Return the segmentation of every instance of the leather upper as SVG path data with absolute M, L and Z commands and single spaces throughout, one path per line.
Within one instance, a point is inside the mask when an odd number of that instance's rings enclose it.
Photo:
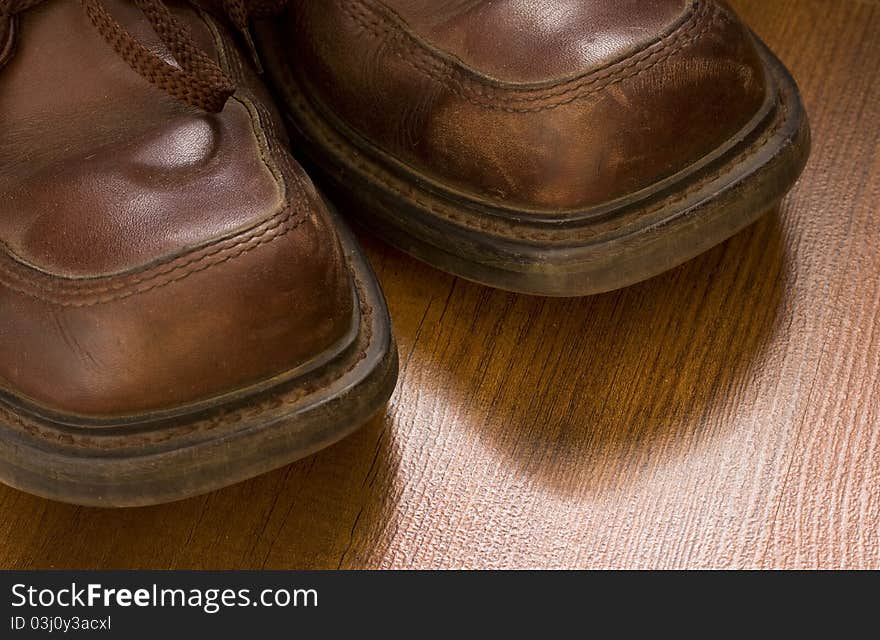
M 333 349 L 349 334 L 355 313 L 348 268 L 323 203 L 306 176 L 284 150 L 285 138 L 269 99 L 223 25 L 183 3 L 172 5 L 199 43 L 237 80 L 238 90 L 219 114 L 207 114 L 175 102 L 134 73 L 93 29 L 75 1 L 55 0 L 34 7 L 0 28 L 0 57 L 4 38 L 15 41 L 0 62 L 0 388 L 15 397 L 54 413 L 97 418 L 138 415 L 175 409 L 255 385 L 291 370 Z M 117 20 L 147 47 L 168 55 L 133 2 L 105 2 Z
M 618 0 L 612 3 L 578 0 L 510 0 L 487 2 L 438 2 L 434 0 L 387 0 L 385 7 L 399 18 L 399 26 L 422 39 L 424 45 L 458 59 L 462 65 L 492 79 L 510 83 L 537 83 L 562 80 L 581 74 L 586 70 L 624 57 L 674 25 L 690 6 L 687 0 Z M 351 10 L 366 23 L 370 12 L 352 6 Z
M 459 2 L 430 0 L 332 0 L 293 3 L 284 26 L 292 46 L 286 57 L 313 103 L 366 150 L 446 189 L 500 206 L 541 211 L 579 210 L 632 194 L 688 167 L 735 135 L 760 109 L 766 93 L 763 66 L 750 35 L 726 3 L 718 0 L 507 0 Z

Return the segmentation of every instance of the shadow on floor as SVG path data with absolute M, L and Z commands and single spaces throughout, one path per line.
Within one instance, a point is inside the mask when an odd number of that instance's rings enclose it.
M 722 437 L 736 413 L 747 410 L 751 396 L 750 378 L 763 362 L 762 354 L 779 318 L 788 272 L 778 212 L 774 212 L 731 240 L 671 272 L 621 291 L 575 300 L 543 299 L 506 293 L 458 280 L 437 326 L 418 326 L 419 337 L 403 335 L 403 342 L 416 342 L 409 368 L 430 370 L 431 389 L 437 406 L 454 407 L 456 424 L 434 425 L 443 429 L 469 428 L 482 445 L 502 454 L 499 464 L 513 463 L 525 476 L 562 492 L 580 493 L 620 486 L 626 468 L 642 466 L 648 456 L 663 455 L 670 459 L 705 438 Z M 401 385 L 413 384 L 404 377 Z

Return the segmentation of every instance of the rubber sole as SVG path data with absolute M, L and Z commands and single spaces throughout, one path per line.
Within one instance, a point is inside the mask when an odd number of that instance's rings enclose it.
M 157 422 L 75 427 L 68 421 L 58 421 L 21 411 L 21 407 L 0 399 L 0 482 L 27 492 L 60 501 L 91 506 L 140 506 L 174 501 L 227 486 L 287 464 L 337 442 L 366 422 L 388 401 L 397 379 L 397 354 L 384 297 L 372 271 L 350 232 L 339 222 L 339 237 L 350 267 L 359 304 L 359 321 L 351 343 L 333 358 L 299 376 L 288 377 L 281 385 L 189 415 Z
M 779 60 L 756 38 L 769 78 L 768 96 L 761 111 L 728 143 L 682 172 L 629 197 L 586 210 L 551 216 L 525 211 L 502 210 L 462 197 L 399 165 L 368 144 L 356 144 L 357 135 L 345 130 L 312 101 L 291 68 L 271 53 L 285 50 L 269 33 L 264 41 L 268 65 L 297 150 L 318 183 L 365 227 L 411 255 L 452 274 L 490 286 L 528 294 L 551 296 L 577 296 L 594 294 L 625 287 L 667 271 L 713 247 L 750 225 L 782 198 L 800 175 L 810 151 L 810 131 L 796 84 Z

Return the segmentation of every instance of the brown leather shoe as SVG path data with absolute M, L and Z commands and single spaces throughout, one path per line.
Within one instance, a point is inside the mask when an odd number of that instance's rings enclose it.
M 186 3 L 176 3 L 172 14 L 160 0 L 0 1 L 0 424 L 0 478 L 10 485 L 55 499 L 93 505 L 138 505 L 171 500 L 213 489 L 277 467 L 334 442 L 363 422 L 387 400 L 396 378 L 396 356 L 381 290 L 353 240 L 327 209 L 301 168 L 289 157 L 276 113 L 237 42 L 246 42 L 226 22 Z M 242 26 L 247 13 L 232 16 Z
M 588 0 L 439 2 L 434 0 L 332 0 L 294 3 L 283 21 L 261 23 L 257 33 L 262 57 L 297 135 L 325 177 L 369 226 L 406 251 L 434 265 L 473 280 L 518 291 L 550 295 L 590 294 L 621 287 L 660 273 L 704 251 L 745 227 L 782 197 L 798 176 L 808 155 L 809 131 L 795 83 L 779 62 L 720 0 Z

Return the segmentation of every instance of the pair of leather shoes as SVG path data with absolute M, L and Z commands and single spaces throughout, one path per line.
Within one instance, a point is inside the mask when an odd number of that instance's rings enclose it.
M 291 154 L 291 148 L 343 212 L 416 257 L 458 275 L 497 287 L 539 295 L 583 295 L 618 288 L 662 272 L 713 246 L 752 222 L 789 190 L 807 158 L 810 134 L 795 85 L 785 69 L 721 0 L 515 0 L 465 3 L 428 0 L 77 0 L 0 0 L 0 480 L 30 492 L 80 504 L 140 505 L 177 499 L 236 482 L 309 454 L 345 436 L 385 404 L 397 377 L 396 351 L 382 292 L 355 241 Z

